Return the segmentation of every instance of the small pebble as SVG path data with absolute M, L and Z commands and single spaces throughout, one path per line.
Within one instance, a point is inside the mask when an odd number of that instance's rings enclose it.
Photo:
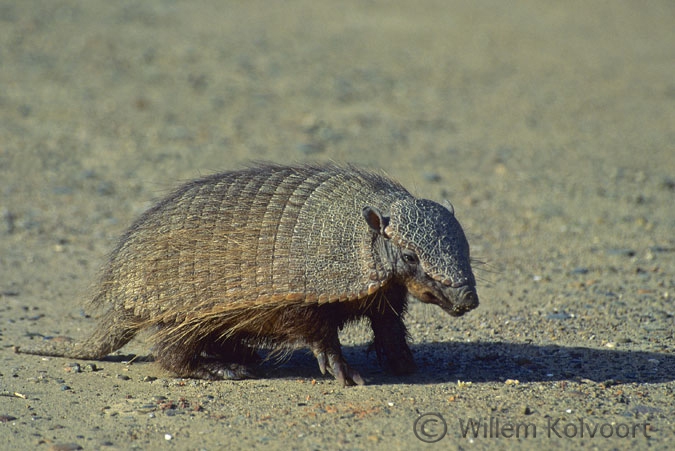
M 67 195 L 72 194 L 73 190 L 74 191 L 72 187 L 66 186 L 57 186 L 52 188 L 52 192 L 55 194 L 60 195 Z
M 109 181 L 101 181 L 98 185 L 96 189 L 97 194 L 104 196 L 109 196 L 114 194 L 115 192 L 115 186 L 113 182 Z
M 67 372 L 74 373 L 78 373 L 82 372 L 80 365 L 77 363 L 70 363 L 63 369 Z
M 607 250 L 607 254 L 612 255 L 631 257 L 635 256 L 636 254 L 635 250 L 631 249 L 612 248 Z
M 434 172 L 424 172 L 423 175 L 424 179 L 429 182 L 438 182 L 441 180 L 441 176 L 438 173 Z
M 589 269 L 585 267 L 576 267 L 578 268 L 574 268 L 571 272 L 571 274 L 587 274 L 589 271 Z
M 662 184 L 661 184 L 664 189 L 671 190 L 675 190 L 675 178 L 667 177 L 666 177 L 662 180 Z
M 675 251 L 675 248 L 665 247 L 666 246 L 661 246 L 655 245 L 657 246 L 650 246 L 649 249 L 652 252 L 657 253 L 666 252 L 670 252 Z
M 316 154 L 324 151 L 324 146 L 320 144 L 312 143 L 299 143 L 296 147 L 298 151 L 306 155 Z

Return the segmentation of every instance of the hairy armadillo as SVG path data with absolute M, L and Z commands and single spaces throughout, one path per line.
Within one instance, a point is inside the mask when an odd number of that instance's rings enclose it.
M 215 174 L 185 184 L 144 213 L 122 236 L 103 271 L 92 305 L 105 311 L 95 332 L 88 340 L 64 350 L 22 350 L 18 352 L 98 360 L 125 345 L 142 329 L 151 329 L 155 361 L 178 376 L 211 379 L 235 379 L 253 376 L 251 365 L 259 362 L 258 348 L 281 352 L 305 345 L 313 351 L 322 373 L 329 372 L 344 385 L 363 384 L 363 378 L 344 360 L 337 332 L 348 322 L 368 318 L 374 334 L 373 346 L 379 361 L 395 374 L 406 374 L 416 370 L 403 321 L 409 295 L 424 303 L 436 304 L 451 315 L 460 316 L 478 305 L 467 240 L 452 208 L 413 196 L 395 180 L 351 166 L 325 165 L 284 166 L 261 164 L 242 170 Z

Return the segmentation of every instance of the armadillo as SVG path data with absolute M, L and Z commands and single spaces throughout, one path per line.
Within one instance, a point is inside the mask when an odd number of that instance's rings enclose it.
M 364 384 L 362 376 L 344 359 L 338 334 L 345 324 L 365 318 L 373 330 L 373 348 L 380 363 L 395 375 L 407 374 L 417 370 L 403 320 L 409 297 L 438 306 L 454 317 L 478 307 L 475 279 L 471 267 L 469 245 L 452 207 L 412 196 L 402 185 L 379 173 L 337 164 L 284 166 L 269 164 L 258 164 L 242 170 L 214 174 L 184 184 L 140 216 L 122 236 L 105 265 L 91 304 L 103 311 L 98 326 L 89 339 L 64 350 L 34 349 L 19 352 L 97 360 L 124 346 L 141 330 L 150 329 L 155 361 L 178 376 L 209 379 L 237 379 L 255 376 L 261 350 L 284 353 L 305 346 L 313 352 L 324 375 L 328 370 L 342 385 Z

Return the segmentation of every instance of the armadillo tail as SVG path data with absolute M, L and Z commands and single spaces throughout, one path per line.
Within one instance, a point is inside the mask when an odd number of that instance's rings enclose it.
M 13 347 L 16 353 L 56 357 L 63 357 L 88 360 L 95 360 L 100 359 L 120 348 L 129 342 L 136 335 L 137 330 L 119 323 L 112 323 L 116 326 L 110 329 L 110 323 L 106 322 L 106 316 L 101 321 L 100 325 L 88 339 L 79 343 L 52 343 L 47 345 L 31 348 Z

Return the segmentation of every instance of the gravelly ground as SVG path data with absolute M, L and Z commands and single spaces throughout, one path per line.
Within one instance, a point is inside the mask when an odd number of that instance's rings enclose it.
M 250 447 L 296 449 L 430 449 L 414 433 L 449 449 L 578 449 L 672 449 L 675 444 L 675 371 L 673 301 L 675 288 L 675 8 L 671 2 L 444 2 L 306 2 L 49 1 L 0 2 L 0 441 L 13 449 L 242 449 Z M 312 358 L 301 352 L 279 368 L 267 368 L 268 378 L 243 382 L 178 380 L 148 362 L 124 363 L 127 355 L 149 353 L 141 338 L 123 349 L 121 357 L 99 362 L 15 355 L 11 346 L 34 344 L 46 336 L 84 337 L 95 323 L 79 309 L 88 287 L 118 236 L 152 201 L 183 180 L 261 159 L 275 161 L 347 161 L 386 171 L 422 197 L 452 200 L 478 260 L 480 308 L 457 320 L 432 308 L 413 303 L 408 320 L 420 373 L 407 378 L 388 377 L 365 351 L 370 336 L 363 326 L 350 327 L 342 337 L 348 359 L 369 381 L 365 387 L 346 389 L 321 376 Z M 438 412 L 448 427 L 443 437 L 440 418 L 419 415 Z

